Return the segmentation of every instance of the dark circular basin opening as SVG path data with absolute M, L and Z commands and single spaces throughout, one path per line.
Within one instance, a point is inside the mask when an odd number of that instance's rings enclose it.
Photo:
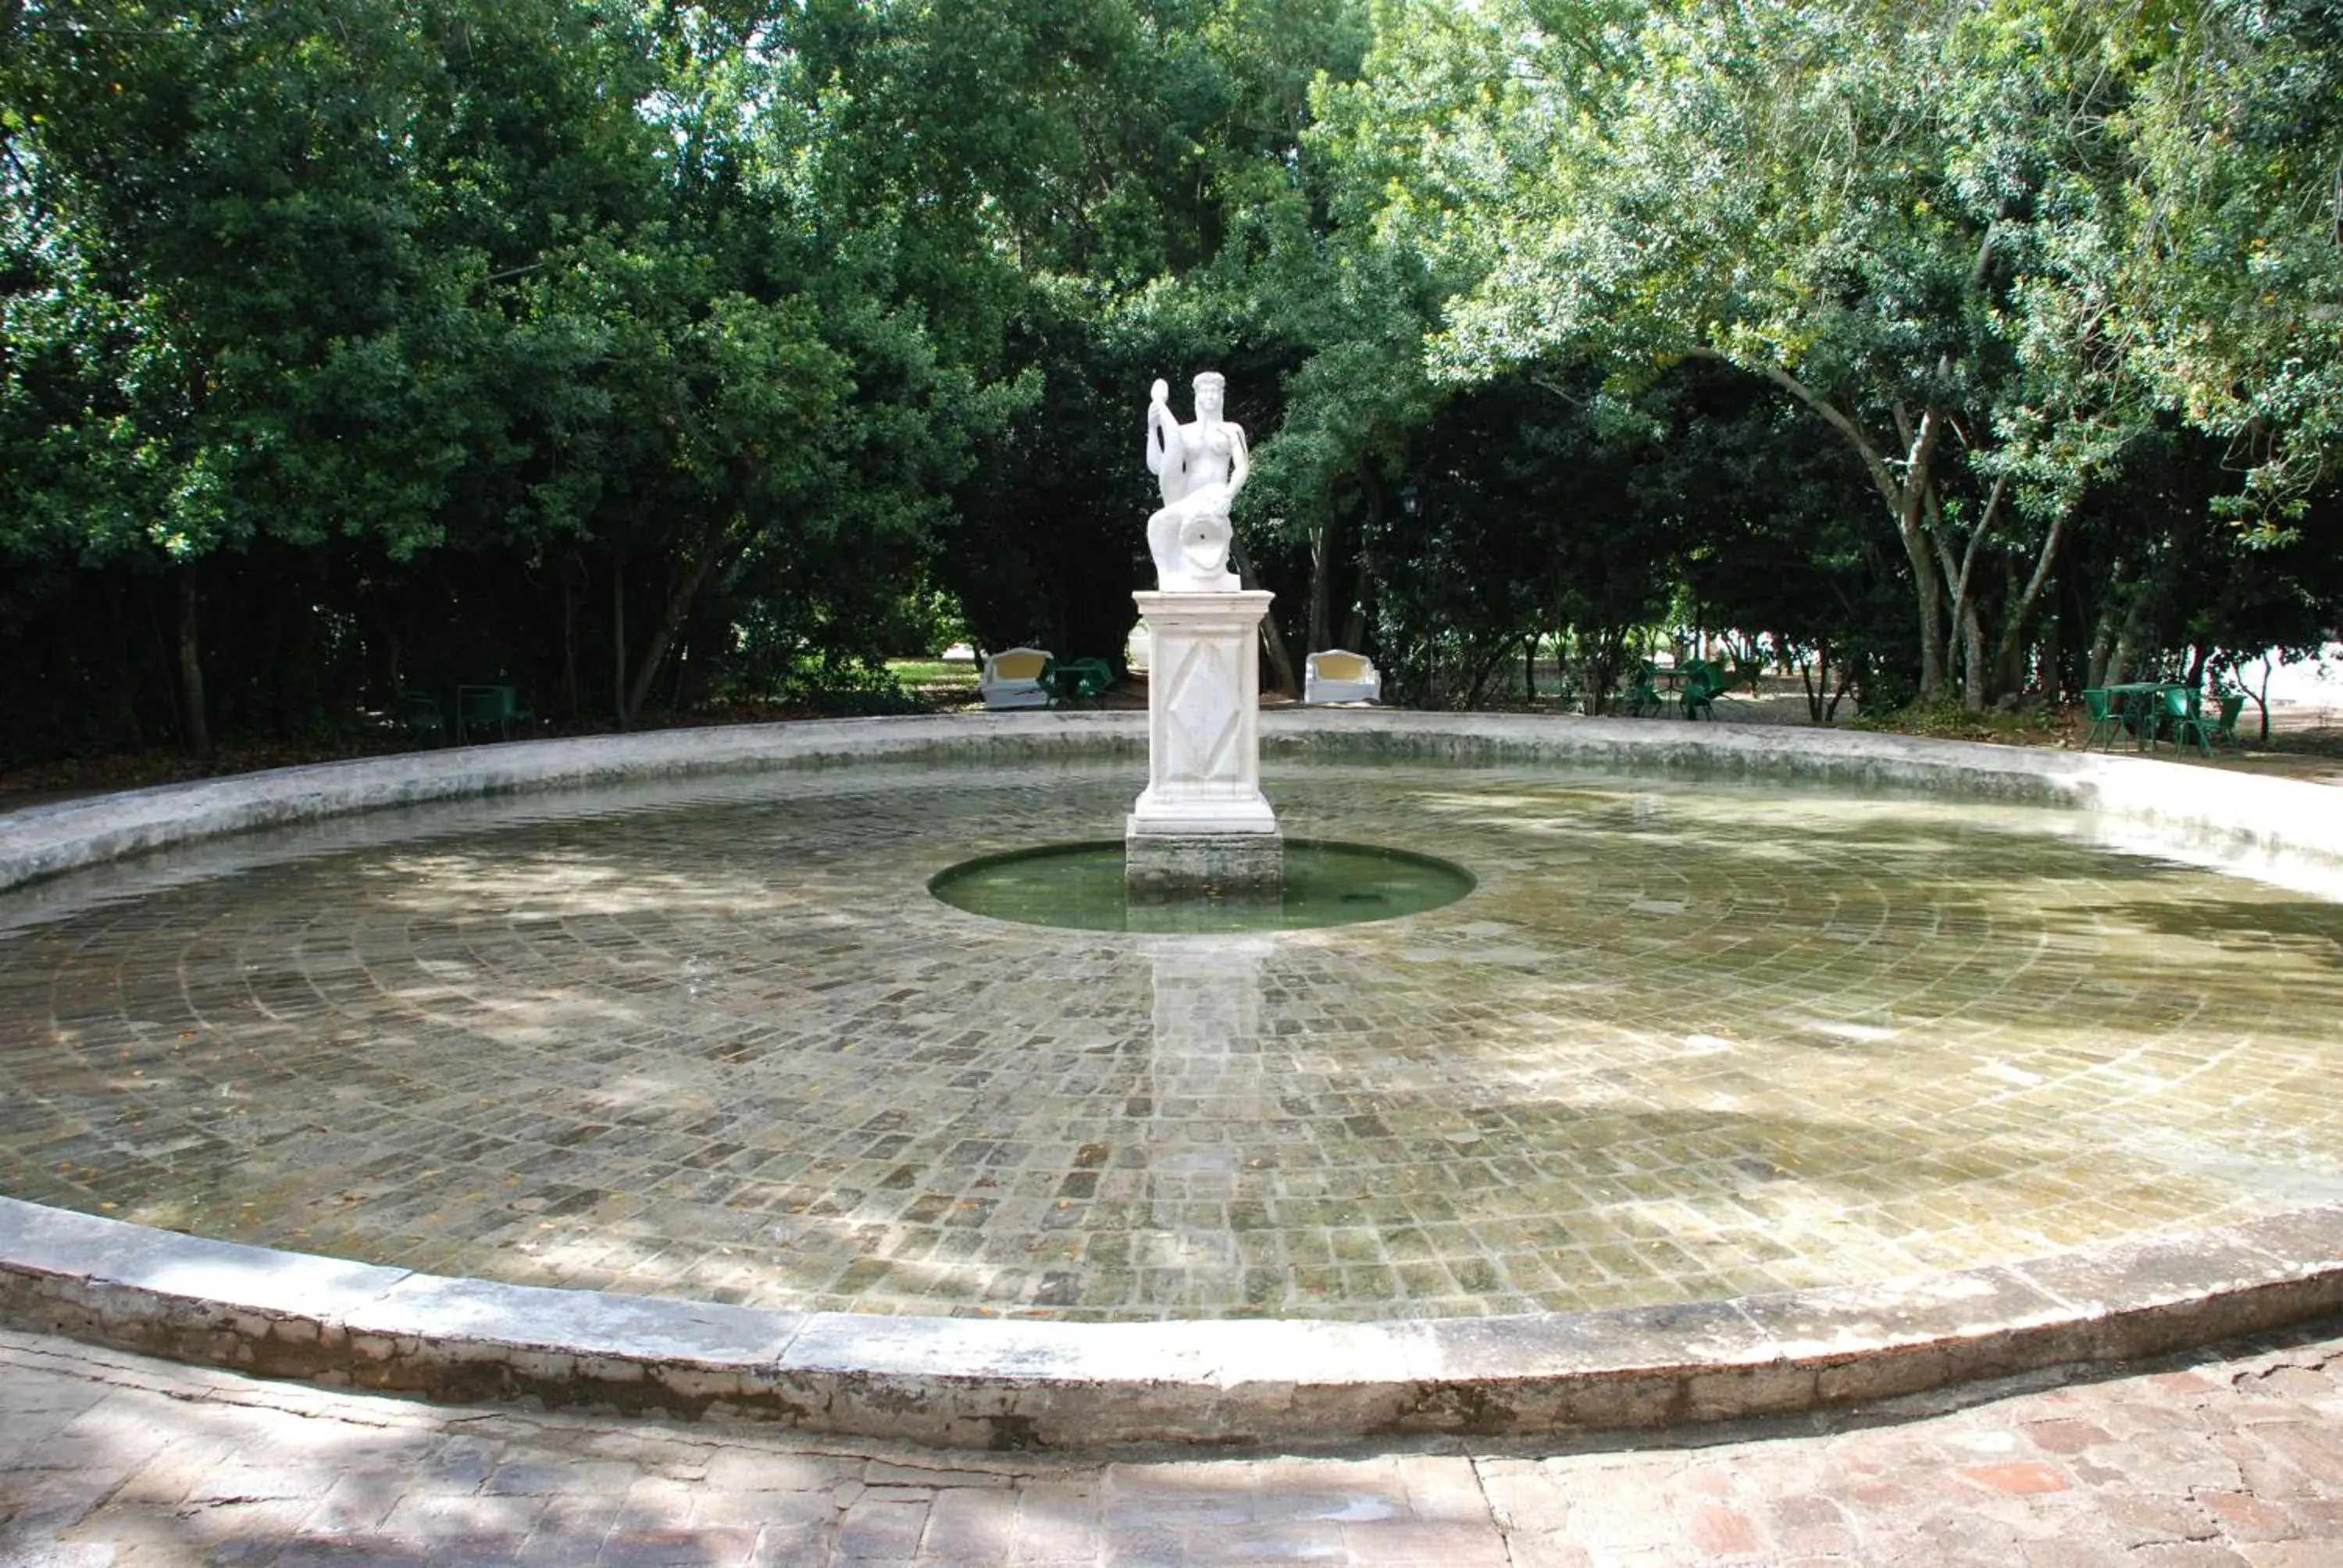
M 1453 903 L 1476 886 L 1473 875 L 1449 860 L 1383 847 L 1330 841 L 1287 839 L 1283 848 L 1283 886 L 1279 894 L 1204 896 L 1175 901 L 1140 900 L 1125 894 L 1123 845 L 1120 839 L 1063 843 L 972 859 L 931 877 L 928 887 L 939 900 L 966 911 L 1001 920 L 1079 930 L 1163 933 L 1226 933 L 1319 928 L 1393 919 Z

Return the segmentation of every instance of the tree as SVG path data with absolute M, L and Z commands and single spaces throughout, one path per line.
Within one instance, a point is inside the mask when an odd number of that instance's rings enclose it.
M 1923 691 L 1946 685 L 1960 634 L 1965 698 L 1980 706 L 2008 666 L 2051 580 L 2075 498 L 2157 414 L 2157 381 L 2142 372 L 2122 307 L 2137 295 L 2135 228 L 2155 171 L 2129 112 L 2147 67 L 2124 51 L 2147 20 L 2111 39 L 2098 8 L 2025 1 L 1942 9 L 1845 0 L 1827 6 L 1494 5 L 1413 34 L 1440 40 L 1416 61 L 1378 54 L 1385 72 L 1366 91 L 1406 105 L 1405 122 L 1424 126 L 1397 166 L 1377 222 L 1478 270 L 1433 347 L 1440 372 L 1470 382 L 1554 353 L 1601 355 L 1626 387 L 1685 359 L 1708 359 L 1765 378 L 1837 434 L 1870 484 L 1911 590 Z M 1482 64 L 1450 71 L 1458 34 L 1473 37 Z
M 2121 281 L 2130 359 L 2174 413 L 2227 443 L 2244 481 L 2220 510 L 2263 541 L 2278 539 L 2309 515 L 2343 448 L 2343 15 L 2321 0 L 2202 0 L 2191 5 L 2129 10 L 2119 39 L 2138 63 L 2125 124 L 2141 166 L 2135 191 L 2136 231 Z

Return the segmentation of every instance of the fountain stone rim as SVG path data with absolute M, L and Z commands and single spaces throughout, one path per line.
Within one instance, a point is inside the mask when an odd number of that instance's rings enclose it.
M 1168 1442 L 1303 1447 L 1443 1435 L 1501 1436 L 1644 1428 L 1785 1413 L 2056 1365 L 2131 1358 L 2259 1331 L 2343 1309 L 2343 1204 L 2305 1206 L 2238 1225 L 1887 1283 L 1579 1314 L 1374 1322 L 1256 1319 L 1111 1323 L 790 1312 L 450 1278 L 190 1236 L 0 1196 L 0 1323 L 233 1369 L 462 1401 L 532 1396 L 548 1403 L 766 1419 L 808 1429 L 964 1447 L 1093 1448 Z M 2147 846 L 2257 874 L 2343 871 L 2343 821 L 2329 787 L 2127 758 L 1770 727 L 1341 710 L 1264 713 L 1265 754 L 1414 757 L 1788 775 L 1808 782 L 1946 789 L 2082 809 Z M 1042 713 L 789 724 L 483 747 L 287 769 L 0 814 L 0 889 L 18 887 L 163 847 L 374 809 L 683 775 L 928 758 L 1028 759 L 1072 752 L 1141 755 L 1141 715 Z

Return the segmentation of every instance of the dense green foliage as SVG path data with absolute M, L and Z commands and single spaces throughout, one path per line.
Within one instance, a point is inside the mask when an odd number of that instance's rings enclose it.
M 2343 25 L 2321 0 L 0 0 L 0 761 L 236 734 L 314 737 L 395 721 L 406 696 L 504 680 L 548 718 L 625 725 L 739 699 L 884 701 L 878 660 L 950 635 L 1118 658 L 1145 566 L 1140 415 L 1148 381 L 1222 368 L 1258 460 L 1239 513 L 1245 572 L 1279 593 L 1271 668 L 1288 681 L 1305 647 L 1370 649 L 1402 699 L 1444 706 L 1517 698 L 1524 650 L 1560 651 L 1568 689 L 1599 709 L 1657 629 L 1734 630 L 1838 671 L 1869 704 L 1956 693 L 1969 705 L 2328 638 L 2343 617 Z

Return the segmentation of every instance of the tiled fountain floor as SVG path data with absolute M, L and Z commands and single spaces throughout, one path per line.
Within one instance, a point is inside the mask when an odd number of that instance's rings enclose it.
M 2028 809 L 1427 765 L 1280 766 L 1271 789 L 1291 834 L 1388 843 L 1456 859 L 1482 879 L 1463 901 L 1407 920 L 1248 939 L 1130 937 L 1001 925 L 936 904 L 925 879 L 970 854 L 1113 833 L 1140 780 L 1129 761 L 989 770 L 882 765 L 370 816 L 282 837 L 251 836 L 0 898 L 0 1189 L 21 1198 L 246 1241 L 515 1282 L 865 1312 L 1044 1313 L 1084 1320 L 1256 1315 L 1372 1318 L 1581 1310 L 1889 1279 L 2232 1221 L 2342 1193 L 2343 905 L 2088 846 L 2077 818 Z

